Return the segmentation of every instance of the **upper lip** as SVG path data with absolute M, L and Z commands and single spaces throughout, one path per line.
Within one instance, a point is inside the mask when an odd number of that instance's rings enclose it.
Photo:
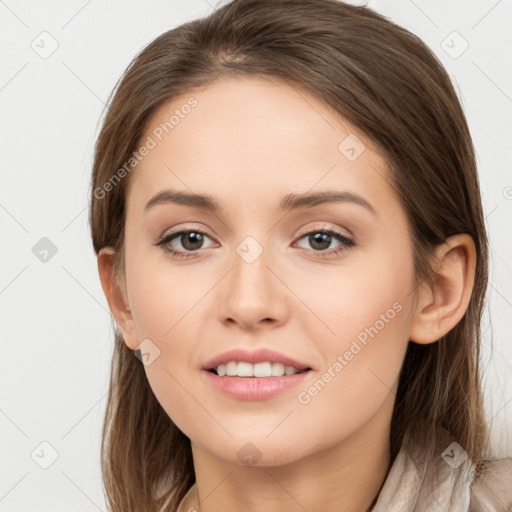
M 312 368 L 308 365 L 300 362 L 284 354 L 280 353 L 268 348 L 261 348 L 254 350 L 249 350 L 241 348 L 234 348 L 218 355 L 206 362 L 203 367 L 204 370 L 210 370 L 215 368 L 221 364 L 225 364 L 231 361 L 242 361 L 254 364 L 262 362 L 275 362 L 280 363 L 286 366 L 291 366 L 299 370 L 304 370 Z

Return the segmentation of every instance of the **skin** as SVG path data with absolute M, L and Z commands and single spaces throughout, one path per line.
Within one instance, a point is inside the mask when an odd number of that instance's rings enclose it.
M 193 95 L 199 104 L 141 161 L 131 175 L 127 196 L 125 282 L 116 284 L 112 276 L 113 252 L 107 247 L 98 254 L 98 271 L 108 303 L 128 347 L 133 350 L 147 337 L 161 352 L 145 369 L 155 395 L 172 420 L 190 438 L 201 510 L 278 511 L 328 510 L 361 512 L 368 509 L 384 483 L 390 464 L 389 431 L 399 373 L 409 340 L 418 343 L 433 343 L 457 324 L 467 308 L 474 280 L 475 248 L 469 235 L 453 235 L 436 253 L 437 276 L 434 290 L 415 288 L 411 238 L 407 216 L 390 184 L 385 159 L 364 135 L 358 132 L 330 108 L 301 89 L 267 78 L 226 78 L 164 104 L 152 115 L 143 140 Z M 200 369 L 208 359 L 235 346 L 248 348 L 271 347 L 313 367 L 303 384 L 271 399 L 256 401 L 237 400 L 223 395 L 209 385 Z M 372 326 L 397 302 L 402 308 L 306 405 L 296 397 L 318 380 L 366 327 Z M 282 197 L 290 193 L 315 192 L 321 190 L 350 191 L 365 198 L 375 208 L 375 214 L 358 204 L 343 202 L 284 212 L 276 210 Z M 219 215 L 175 203 L 158 204 L 144 213 L 144 206 L 156 193 L 167 188 L 212 195 L 223 207 Z M 191 258 L 175 258 L 156 245 L 160 236 L 180 229 L 201 230 L 207 235 Z M 324 228 L 337 230 L 356 243 L 338 254 L 325 255 L 342 245 L 334 238 L 321 249 L 306 235 Z M 365 150 L 352 162 L 337 147 L 351 133 L 365 143 Z M 254 262 L 248 264 L 235 249 L 250 235 L 264 250 Z M 261 457 L 250 467 L 237 454 L 250 441 Z M 186 253 L 186 237 L 176 237 L 169 245 Z

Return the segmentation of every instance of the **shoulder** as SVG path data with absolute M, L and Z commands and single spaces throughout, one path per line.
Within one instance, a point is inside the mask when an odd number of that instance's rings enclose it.
M 475 470 L 475 475 L 471 487 L 471 499 L 469 512 L 512 512 L 512 458 L 504 458 L 495 460 L 483 461 L 476 465 Z

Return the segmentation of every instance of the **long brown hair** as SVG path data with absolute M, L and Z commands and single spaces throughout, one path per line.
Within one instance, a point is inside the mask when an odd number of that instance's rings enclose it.
M 417 283 L 432 283 L 433 269 L 428 264 L 435 248 L 453 234 L 468 233 L 475 241 L 477 258 L 474 290 L 464 317 L 449 333 L 435 343 L 424 345 L 409 343 L 400 378 L 391 427 L 391 451 L 394 458 L 409 431 L 432 453 L 443 432 L 448 432 L 476 461 L 484 455 L 488 437 L 483 409 L 479 366 L 480 324 L 488 276 L 488 249 L 474 151 L 465 116 L 449 76 L 433 52 L 416 36 L 369 9 L 331 0 L 236 0 L 204 17 L 170 30 L 153 41 L 132 61 L 113 93 L 95 149 L 91 191 L 90 222 L 94 251 L 111 246 L 116 252 L 115 275 L 123 282 L 125 199 L 130 176 L 115 172 L 122 168 L 140 144 L 150 115 L 163 103 L 224 76 L 257 75 L 273 77 L 301 87 L 339 113 L 379 148 L 387 160 L 391 181 L 408 216 L 412 232 Z M 115 337 L 109 393 L 102 438 L 102 469 L 108 504 L 113 512 L 174 510 L 195 479 L 189 439 L 174 425 L 153 394 L 140 361 L 128 349 L 114 323 Z

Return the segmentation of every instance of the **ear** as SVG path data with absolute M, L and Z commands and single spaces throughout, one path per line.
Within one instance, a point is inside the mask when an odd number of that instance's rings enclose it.
M 476 261 L 476 251 L 473 239 L 468 234 L 459 234 L 451 237 L 443 244 L 437 247 L 433 267 L 435 273 L 433 291 L 425 284 L 418 292 L 418 299 L 410 330 L 409 339 L 414 342 L 420 344 L 434 343 L 456 326 L 466 312 L 473 290 Z
M 105 247 L 100 250 L 97 257 L 97 262 L 99 275 L 103 291 L 107 300 L 110 310 L 117 324 L 123 335 L 124 340 L 126 344 L 131 350 L 135 350 L 139 344 L 136 328 L 131 311 L 128 304 L 125 282 L 117 282 L 114 272 L 115 251 L 109 247 Z

